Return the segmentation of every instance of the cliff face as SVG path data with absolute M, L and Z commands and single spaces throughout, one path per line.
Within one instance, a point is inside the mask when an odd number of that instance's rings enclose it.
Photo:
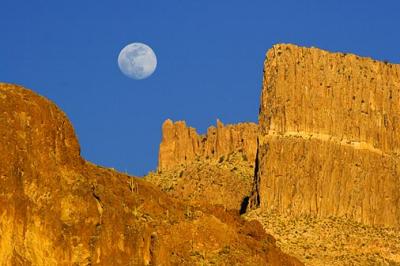
M 246 222 L 239 217 L 220 208 L 207 205 L 192 206 L 174 199 L 163 193 L 149 183 L 111 170 L 99 167 L 85 161 L 80 157 L 79 146 L 72 127 L 65 115 L 51 102 L 19 86 L 0 83 L 0 265 L 193 265 L 201 262 L 206 264 L 210 263 L 260 265 L 300 265 L 298 261 L 282 253 L 274 244 L 273 238 L 265 233 L 258 222 Z
M 314 48 L 302 48 L 292 45 L 276 45 L 267 53 L 259 119 L 260 131 L 258 149 L 257 167 L 252 204 L 258 205 L 264 210 L 274 210 L 288 214 L 313 214 L 320 217 L 333 216 L 343 216 L 363 223 L 396 226 L 400 226 L 400 175 L 398 166 L 400 147 L 400 65 L 394 65 L 346 54 L 330 53 Z
M 174 123 L 170 120 L 166 120 L 162 127 L 162 141 L 160 145 L 158 171 L 170 170 L 177 166 L 187 164 L 192 162 L 196 159 L 202 160 L 209 159 L 218 159 L 231 153 L 238 152 L 243 154 L 248 161 L 254 162 L 255 158 L 257 143 L 257 136 L 258 128 L 256 124 L 252 123 L 242 123 L 224 126 L 218 119 L 216 127 L 213 126 L 207 129 L 207 135 L 198 135 L 195 129 L 187 126 L 184 121 L 178 121 Z

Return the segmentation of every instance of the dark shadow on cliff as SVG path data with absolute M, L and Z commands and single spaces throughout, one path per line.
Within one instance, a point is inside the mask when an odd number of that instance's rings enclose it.
M 243 198 L 240 209 L 240 213 L 239 211 L 240 215 L 245 214 L 249 203 L 249 196 L 247 196 Z

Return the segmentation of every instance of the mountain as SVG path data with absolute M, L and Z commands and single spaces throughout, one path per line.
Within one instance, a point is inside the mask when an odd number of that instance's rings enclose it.
M 266 55 L 258 125 L 247 123 L 225 126 L 219 121 L 203 135 L 199 135 L 182 121 L 174 122 L 167 120 L 162 127 L 163 137 L 160 145 L 158 171 L 150 173 L 145 179 L 153 183 L 172 196 L 191 202 L 209 202 L 240 213 L 248 220 L 261 222 L 265 230 L 277 239 L 277 245 L 289 254 L 295 256 L 308 265 L 400 265 L 400 174 L 398 169 L 400 136 L 400 66 L 344 53 L 333 53 L 316 48 L 307 48 L 289 44 L 279 44 L 272 47 Z
M 298 260 L 285 254 L 276 247 L 274 238 L 265 232 L 258 221 L 245 221 L 236 213 L 211 204 L 191 204 L 167 195 L 149 182 L 92 164 L 80 157 L 80 147 L 72 126 L 64 113 L 51 102 L 29 90 L 16 85 L 0 83 L 0 265 L 193 265 L 197 264 L 238 265 L 302 265 Z

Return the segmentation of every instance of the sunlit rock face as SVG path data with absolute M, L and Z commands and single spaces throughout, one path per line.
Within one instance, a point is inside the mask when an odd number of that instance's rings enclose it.
M 299 261 L 283 253 L 275 246 L 273 238 L 265 232 L 259 222 L 246 222 L 237 215 L 227 212 L 224 208 L 207 205 L 193 206 L 170 197 L 148 182 L 91 164 L 81 158 L 79 145 L 72 126 L 62 111 L 48 100 L 22 87 L 0 83 L 0 265 L 194 265 L 198 263 L 230 265 L 302 265 Z
M 321 217 L 332 216 L 342 216 L 368 224 L 394 226 L 400 226 L 400 175 L 398 166 L 400 147 L 400 66 L 377 61 L 349 54 L 331 53 L 315 48 L 305 48 L 283 44 L 276 45 L 268 51 L 264 68 L 264 77 L 259 118 L 260 133 L 258 140 L 257 172 L 251 201 L 253 206 L 259 206 L 266 211 L 274 210 L 283 213 L 295 215 L 310 214 Z
M 249 162 L 254 162 L 257 148 L 257 140 L 258 126 L 254 123 L 243 123 L 228 125 L 224 125 L 221 121 L 217 120 L 217 125 L 209 127 L 205 135 L 199 135 L 194 128 L 186 126 L 185 121 L 180 121 L 174 122 L 168 119 L 164 123 L 162 127 L 162 141 L 160 145 L 158 167 L 158 171 L 168 170 L 180 165 L 184 165 L 192 162 L 195 160 L 218 159 L 229 154 L 236 152 L 242 153 Z
M 160 145 L 158 169 L 157 173 L 151 173 L 145 178 L 173 196 L 192 202 L 204 202 L 221 205 L 228 209 L 233 209 L 239 212 L 244 212 L 252 187 L 254 176 L 254 168 L 257 146 L 258 126 L 254 123 L 243 123 L 224 125 L 221 121 L 217 120 L 216 126 L 209 127 L 205 135 L 199 135 L 194 128 L 188 127 L 184 121 L 176 121 L 166 120 L 162 127 L 162 141 Z
M 224 125 L 221 121 L 217 120 L 216 126 L 209 127 L 205 135 L 199 135 L 195 128 L 190 127 L 183 121 L 174 122 L 168 119 L 162 125 L 162 142 L 160 142 L 158 171 L 149 173 L 145 178 L 172 196 L 191 202 L 204 202 L 221 205 L 228 209 L 232 209 L 243 212 L 248 201 L 248 197 L 251 192 L 254 175 L 254 167 L 256 154 L 258 126 L 254 123 L 241 123 Z

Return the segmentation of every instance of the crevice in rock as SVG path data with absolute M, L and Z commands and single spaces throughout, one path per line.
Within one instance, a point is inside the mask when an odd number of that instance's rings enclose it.
M 259 140 L 257 137 L 257 146 L 256 157 L 254 167 L 254 174 L 253 189 L 249 198 L 248 203 L 245 210 L 243 211 L 245 212 L 249 209 L 253 209 L 258 208 L 260 204 L 259 187 L 260 183 L 259 168 L 259 159 L 260 161 L 259 154 Z
M 91 236 L 89 246 L 90 244 L 90 251 L 91 255 L 90 258 L 93 258 L 94 263 L 100 263 L 100 258 L 101 254 L 100 253 L 100 249 L 96 249 L 96 245 L 100 237 L 103 222 L 102 219 L 104 209 L 104 205 L 101 200 L 100 196 L 97 194 L 96 190 L 96 186 L 92 185 L 92 195 L 94 198 L 96 202 L 97 207 L 99 214 L 99 221 L 95 226 L 95 230 L 94 235 Z
M 241 215 L 245 213 L 248 207 L 249 203 L 249 196 L 245 196 L 247 197 L 244 197 L 241 204 L 240 211 L 239 210 L 240 215 Z

